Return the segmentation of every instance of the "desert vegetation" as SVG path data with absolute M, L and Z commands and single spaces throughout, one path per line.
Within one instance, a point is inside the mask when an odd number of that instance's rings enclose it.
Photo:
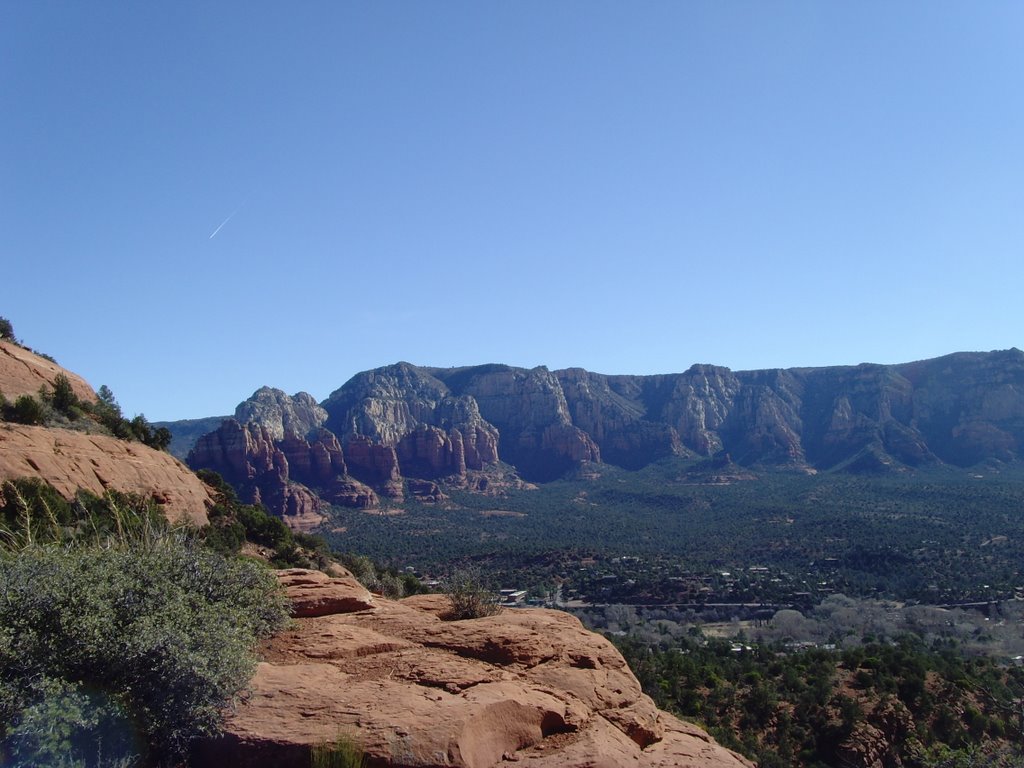
M 1013 598 L 1024 585 L 1024 521 L 1018 513 L 1024 501 L 1021 469 L 1008 465 L 980 469 L 919 471 L 912 476 L 864 477 L 836 474 L 814 476 L 771 474 L 725 484 L 707 484 L 694 479 L 692 464 L 671 459 L 632 473 L 604 465 L 588 479 L 570 477 L 532 490 L 510 491 L 496 499 L 453 489 L 444 507 L 407 500 L 400 515 L 376 516 L 335 507 L 333 524 L 346 530 L 333 544 L 354 549 L 391 566 L 454 570 L 471 564 L 494 575 L 501 584 L 550 592 L 561 584 L 564 593 L 589 602 L 651 604 L 761 601 L 812 606 L 834 592 L 864 598 L 887 598 L 939 605 Z
M 134 440 L 159 450 L 166 450 L 172 438 L 170 431 L 164 427 L 155 427 L 141 413 L 130 419 L 125 417 L 111 389 L 105 385 L 100 386 L 95 400 L 84 400 L 76 394 L 66 374 L 58 372 L 51 386 L 43 385 L 37 394 L 21 394 L 11 402 L 0 391 L 0 420 L 32 426 L 53 426 L 106 433 L 123 440 Z M 13 324 L 5 318 L 0 317 L 0 340 L 23 346 L 14 334 Z M 53 358 L 30 348 L 24 348 L 52 362 Z
M 0 695 L 0 764 L 15 766 L 148 766 L 178 764 L 196 738 L 216 732 L 224 710 L 252 677 L 256 641 L 284 625 L 287 615 L 275 581 L 264 565 L 215 553 L 192 531 L 170 528 L 151 501 L 113 492 L 100 497 L 82 493 L 70 502 L 39 481 L 4 482 L 0 503 Z
M 475 570 L 460 570 L 451 575 L 447 580 L 445 591 L 449 604 L 449 608 L 442 618 L 453 621 L 497 615 L 501 610 L 498 593 L 487 585 L 479 572 Z

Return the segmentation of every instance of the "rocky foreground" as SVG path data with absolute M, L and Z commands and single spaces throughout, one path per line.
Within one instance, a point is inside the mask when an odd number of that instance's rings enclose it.
M 656 709 L 613 645 L 566 613 L 541 609 L 505 610 L 499 616 L 448 622 L 439 618 L 448 605 L 443 595 L 425 595 L 394 601 L 371 595 L 348 574 L 332 578 L 316 571 L 288 570 L 278 574 L 293 604 L 294 627 L 269 642 L 247 697 L 229 720 L 225 735 L 200 747 L 196 766 L 308 767 L 312 748 L 344 736 L 356 741 L 372 766 L 463 766 L 475 768 L 511 763 L 523 766 L 737 768 L 751 763 L 715 743 L 704 731 Z

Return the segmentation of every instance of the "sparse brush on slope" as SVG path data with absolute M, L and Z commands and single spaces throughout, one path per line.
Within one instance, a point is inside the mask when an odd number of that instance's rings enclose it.
M 109 490 L 100 496 L 80 490 L 71 501 L 66 500 L 51 486 L 41 480 L 33 478 L 20 478 L 0 483 L 0 547 L 13 551 L 34 545 L 83 543 L 87 542 L 104 545 L 132 546 L 138 548 L 152 546 L 162 538 L 174 532 L 156 503 L 142 496 Z M 177 535 L 186 535 L 186 529 L 178 529 Z
M 271 550 L 270 562 L 279 568 L 296 567 L 323 569 L 332 561 L 327 543 L 321 537 L 294 532 L 279 518 L 269 513 L 262 505 L 241 503 L 232 487 L 216 472 L 202 469 L 196 474 L 209 488 L 216 503 L 207 513 L 211 524 L 199 532 L 207 546 L 225 555 L 239 554 L 245 541 Z

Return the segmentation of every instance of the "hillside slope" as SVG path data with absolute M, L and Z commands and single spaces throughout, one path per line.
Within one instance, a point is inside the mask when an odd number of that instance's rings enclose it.
M 0 481 L 24 477 L 38 478 L 52 485 L 68 499 L 78 490 L 83 489 L 99 494 L 108 489 L 141 494 L 156 500 L 172 522 L 187 521 L 201 526 L 207 522 L 206 510 L 213 502 L 205 485 L 182 463 L 168 454 L 134 441 L 121 440 L 98 432 L 98 426 L 85 424 L 82 431 L 0 422 Z M 68 379 L 75 395 L 83 401 L 94 402 L 97 395 L 83 378 L 16 344 L 0 341 L 0 390 L 10 401 L 21 395 L 38 396 L 41 386 L 51 389 L 61 373 Z

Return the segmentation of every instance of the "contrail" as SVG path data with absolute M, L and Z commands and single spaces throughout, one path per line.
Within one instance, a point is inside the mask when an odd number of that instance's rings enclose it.
M 236 209 L 229 214 L 225 219 L 211 234 L 208 239 L 211 239 L 216 236 L 219 232 L 228 222 L 235 215 L 243 208 L 252 192 L 250 192 L 236 208 Z

